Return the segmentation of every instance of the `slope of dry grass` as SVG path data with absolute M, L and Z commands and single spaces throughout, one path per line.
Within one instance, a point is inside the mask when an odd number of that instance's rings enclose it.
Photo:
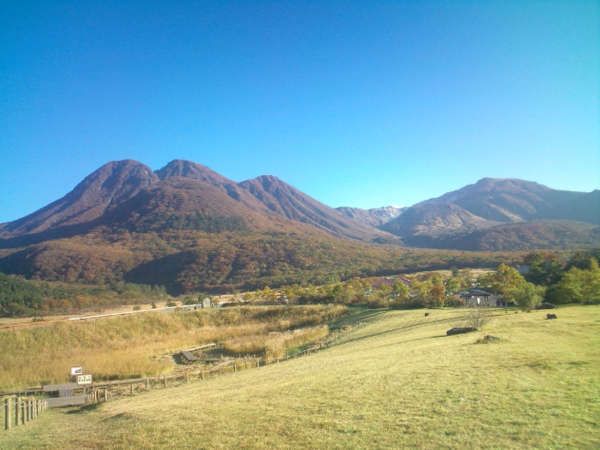
M 497 314 L 480 332 L 448 337 L 445 330 L 464 321 L 464 310 L 436 310 L 426 319 L 421 311 L 383 311 L 372 314 L 369 324 L 348 334 L 338 345 L 312 355 L 277 364 L 103 404 L 95 409 L 70 414 L 65 411 L 52 411 L 29 426 L 13 430 L 1 437 L 5 448 L 373 448 L 598 448 L 600 441 L 600 306 L 558 308 L 558 320 L 545 320 L 545 312 Z M 486 345 L 474 343 L 485 333 L 500 337 L 500 342 Z
M 329 322 L 347 311 L 347 307 L 336 305 L 247 307 L 170 313 L 148 313 L 83 322 L 59 322 L 47 326 L 20 330 L 0 330 L 0 391 L 20 387 L 33 386 L 46 383 L 66 381 L 70 366 L 81 365 L 98 380 L 159 375 L 173 370 L 173 361 L 169 354 L 185 348 L 216 341 L 227 341 L 235 338 L 265 336 L 272 332 L 282 333 L 291 329 L 313 327 Z

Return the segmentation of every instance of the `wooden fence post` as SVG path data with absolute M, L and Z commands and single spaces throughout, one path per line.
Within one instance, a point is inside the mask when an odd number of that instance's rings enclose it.
M 5 418 L 4 416 L 5 428 L 7 430 L 9 430 L 11 425 L 10 420 L 10 400 L 7 398 L 5 398 L 4 403 L 4 408 Z
M 149 390 L 149 380 L 150 379 L 146 378 L 145 383 L 145 389 L 148 390 Z
M 18 396 L 16 397 L 15 398 L 15 423 L 14 421 L 15 426 L 18 426 L 20 422 L 20 400 Z
M 166 376 L 163 376 L 163 383 L 165 389 L 167 386 L 167 380 Z
M 132 395 L 133 397 L 134 391 L 134 387 L 133 383 L 131 384 L 130 385 L 130 395 Z

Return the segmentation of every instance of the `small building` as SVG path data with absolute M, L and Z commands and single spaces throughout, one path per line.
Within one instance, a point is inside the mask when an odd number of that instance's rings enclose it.
M 499 302 L 498 298 L 494 295 L 486 291 L 478 289 L 471 289 L 460 293 L 459 297 L 465 301 L 465 305 L 471 307 L 483 306 L 484 307 L 494 307 L 499 306 Z

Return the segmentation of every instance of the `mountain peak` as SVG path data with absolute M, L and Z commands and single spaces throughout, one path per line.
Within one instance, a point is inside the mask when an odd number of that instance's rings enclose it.
M 62 198 L 27 216 L 6 225 L 5 230 L 14 233 L 22 234 L 45 231 L 50 228 L 87 223 L 98 218 L 108 210 L 133 197 L 142 189 L 147 187 L 159 180 L 149 167 L 137 161 L 128 159 L 127 160 L 113 161 L 105 164 L 90 174 L 70 192 Z
M 278 186 L 288 185 L 284 181 L 273 175 L 261 175 L 255 178 L 247 181 L 253 183 L 257 183 L 261 184 L 265 188 L 272 186 Z
M 232 183 L 232 181 L 224 177 L 206 166 L 187 160 L 175 159 L 162 168 L 155 172 L 158 177 L 162 180 L 174 177 L 179 177 L 195 179 L 217 186 Z

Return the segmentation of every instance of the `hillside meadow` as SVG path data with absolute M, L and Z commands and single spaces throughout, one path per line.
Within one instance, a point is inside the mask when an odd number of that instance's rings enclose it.
M 447 337 L 445 333 L 451 326 L 463 325 L 467 311 L 458 309 L 429 310 L 430 316 L 424 318 L 424 311 L 373 310 L 366 325 L 347 334 L 334 346 L 306 357 L 171 388 L 146 393 L 81 410 L 52 410 L 31 424 L 0 435 L 5 448 L 399 448 L 599 448 L 600 439 L 600 306 L 570 306 L 554 310 L 559 320 L 546 320 L 543 310 L 529 313 L 497 310 L 480 332 Z M 475 342 L 488 333 L 501 339 L 496 343 L 480 344 Z
M 213 342 L 221 342 L 232 356 L 258 355 L 265 360 L 282 356 L 288 348 L 318 339 L 328 334 L 327 324 L 346 312 L 347 308 L 341 305 L 308 305 L 304 306 L 262 306 L 186 311 L 171 313 L 149 312 L 141 314 L 79 322 L 61 322 L 19 330 L 0 330 L 0 391 L 56 382 L 67 382 L 70 366 L 81 365 L 98 380 L 107 380 L 166 374 L 176 369 L 172 354 L 186 348 Z M 243 349 L 240 344 L 241 340 L 247 344 Z

